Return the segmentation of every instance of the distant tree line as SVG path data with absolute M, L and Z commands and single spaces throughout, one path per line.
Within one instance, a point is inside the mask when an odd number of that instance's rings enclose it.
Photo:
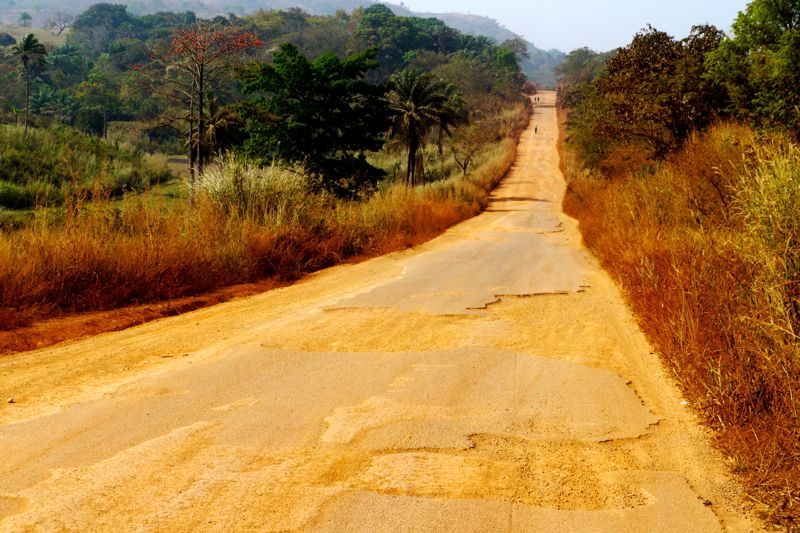
M 695 26 L 688 37 L 679 40 L 649 26 L 634 36 L 631 44 L 607 54 L 599 54 L 585 48 L 573 51 L 557 69 L 560 86 L 560 103 L 570 109 L 570 137 L 587 166 L 603 169 L 636 152 L 647 158 L 659 159 L 679 148 L 692 132 L 702 130 L 720 119 L 748 120 L 757 127 L 786 131 L 800 140 L 800 3 L 780 0 L 753 0 L 735 20 L 731 37 L 710 25 Z
M 338 194 L 349 195 L 375 184 L 384 173 L 366 162 L 366 153 L 379 150 L 388 142 L 404 147 L 407 153 L 406 181 L 419 184 L 426 172 L 420 149 L 434 141 L 442 152 L 445 138 L 465 174 L 476 147 L 501 137 L 496 123 L 501 109 L 520 100 L 520 90 L 525 80 L 519 65 L 527 52 L 525 43 L 517 40 L 498 44 L 487 38 L 462 34 L 438 20 L 396 16 L 383 4 L 327 16 L 311 16 L 296 8 L 285 11 L 260 11 L 245 17 L 231 15 L 203 21 L 190 12 L 134 16 L 121 4 L 96 4 L 73 19 L 53 20 L 54 34 L 69 26 L 63 46 L 47 49 L 31 34 L 9 48 L 0 48 L 0 121 L 39 125 L 62 124 L 99 136 L 113 136 L 143 150 L 186 153 L 190 176 L 202 174 L 205 165 L 225 150 L 238 150 L 265 164 L 278 160 L 302 166 L 312 182 Z M 453 130 L 470 122 L 475 125 L 469 134 Z

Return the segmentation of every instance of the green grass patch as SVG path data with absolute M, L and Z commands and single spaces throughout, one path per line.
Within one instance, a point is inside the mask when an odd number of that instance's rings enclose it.
M 62 205 L 68 200 L 75 197 L 88 198 L 118 197 L 127 192 L 144 190 L 155 184 L 169 180 L 172 176 L 165 159 L 146 155 L 122 148 L 98 138 L 79 133 L 68 128 L 30 129 L 26 135 L 20 126 L 0 126 L 0 207 L 8 209 L 28 209 L 38 206 L 53 206 Z

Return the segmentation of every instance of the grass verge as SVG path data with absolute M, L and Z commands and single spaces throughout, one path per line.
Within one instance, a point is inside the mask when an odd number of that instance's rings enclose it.
M 26 135 L 22 126 L 0 125 L 0 208 L 13 209 L 31 209 L 37 206 L 59 206 L 88 197 L 103 199 L 120 196 L 127 192 L 143 190 L 152 185 L 169 179 L 171 175 L 165 157 L 144 155 L 64 127 L 45 129 L 31 128 Z
M 414 188 L 389 184 L 364 201 L 344 201 L 307 191 L 291 172 L 277 168 L 256 169 L 233 160 L 210 172 L 200 191 L 195 208 L 158 205 L 143 196 L 129 198 L 122 202 L 92 202 L 70 205 L 61 213 L 43 209 L 29 225 L 0 233 L 0 331 L 29 327 L 37 321 L 72 313 L 107 310 L 207 293 L 226 286 L 270 280 L 283 284 L 319 269 L 412 246 L 436 236 L 450 226 L 480 212 L 487 205 L 489 194 L 514 163 L 518 138 L 527 123 L 527 113 L 521 106 L 515 135 L 487 147 L 468 178 L 453 177 Z

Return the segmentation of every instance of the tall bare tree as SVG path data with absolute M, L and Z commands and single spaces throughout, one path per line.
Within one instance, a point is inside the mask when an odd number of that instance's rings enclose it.
M 74 16 L 62 12 L 56 11 L 46 22 L 46 27 L 57 35 L 61 35 L 65 30 L 71 26 L 75 19 Z
M 154 93 L 177 101 L 185 111 L 182 118 L 186 121 L 188 130 L 186 136 L 189 155 L 189 167 L 190 185 L 194 184 L 195 173 L 202 175 L 204 167 L 206 149 L 205 145 L 207 114 L 206 98 L 216 80 L 240 61 L 249 49 L 262 45 L 261 41 L 252 34 L 233 25 L 219 25 L 198 21 L 186 27 L 174 28 L 172 37 L 165 47 L 149 49 L 150 63 L 143 65 L 138 65 L 133 68 L 141 73 Z

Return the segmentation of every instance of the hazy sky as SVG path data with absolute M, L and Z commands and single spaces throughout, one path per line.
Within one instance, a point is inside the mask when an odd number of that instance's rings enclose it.
M 405 5 L 414 11 L 437 12 L 458 12 L 489 16 L 495 19 L 512 31 L 523 36 L 540 48 L 557 48 L 566 52 L 582 46 L 588 46 L 598 51 L 604 51 L 628 44 L 635 33 L 649 23 L 677 38 L 685 37 L 693 25 L 710 23 L 727 32 L 738 12 L 743 10 L 750 0 L 404 0 Z

